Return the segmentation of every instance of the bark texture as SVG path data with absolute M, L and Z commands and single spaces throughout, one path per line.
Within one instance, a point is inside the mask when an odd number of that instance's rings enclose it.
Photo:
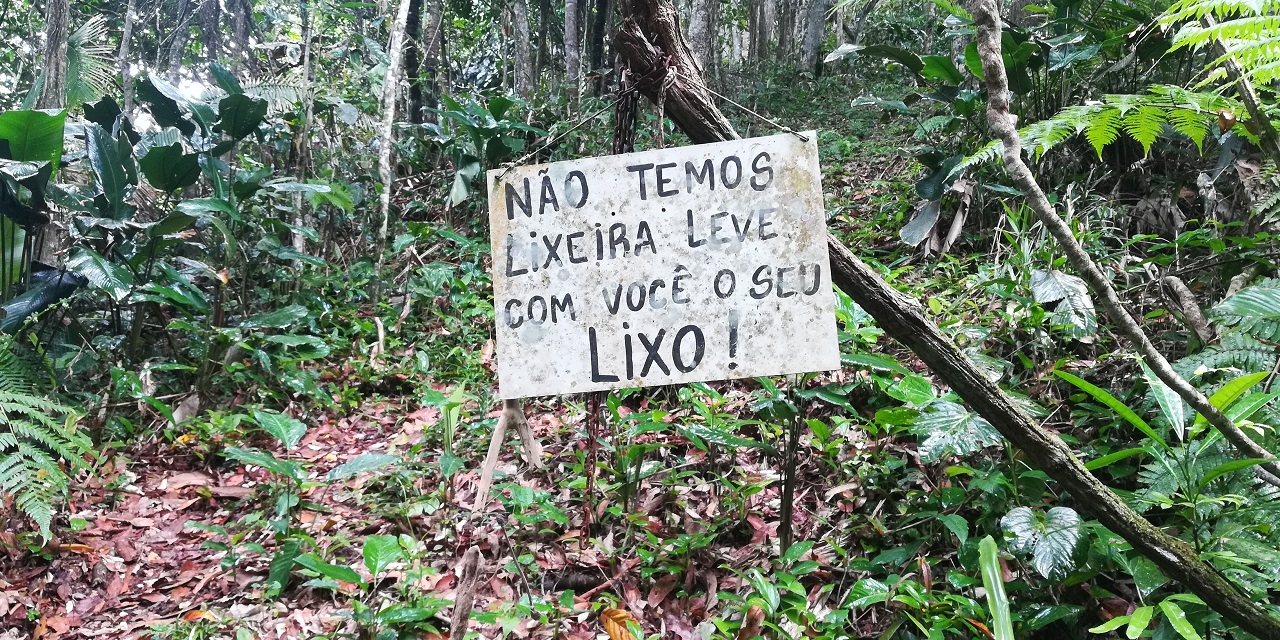
M 535 87 L 534 69 L 531 48 L 527 0 L 512 0 L 511 6 L 513 29 L 513 35 L 515 88 L 517 95 L 526 100 L 532 97 Z
M 117 63 L 122 81 L 123 105 L 123 112 L 128 115 L 132 114 L 134 104 L 133 99 L 133 79 L 129 61 L 129 57 L 136 10 L 136 0 L 128 0 L 125 12 L 123 27 L 117 58 Z
M 718 21 L 719 7 L 719 0 L 692 0 L 688 32 L 688 39 L 693 59 L 704 79 L 709 78 L 713 70 L 715 47 L 716 26 Z
M 379 196 L 380 225 L 375 250 L 379 272 L 384 262 L 391 209 L 390 198 L 395 173 L 393 162 L 394 126 L 396 115 L 406 28 L 411 0 L 400 0 L 395 20 L 392 25 L 388 50 L 389 61 L 383 83 L 382 91 L 383 117 L 379 127 L 378 172 L 381 189 Z M 380 298 L 380 289 L 375 289 L 374 300 Z M 380 283 L 375 283 L 375 288 L 380 287 Z
M 1062 440 L 1044 430 L 1017 407 L 1011 399 L 958 349 L 925 314 L 918 302 L 899 293 L 832 236 L 827 237 L 834 284 L 868 312 L 889 335 L 909 347 L 924 363 L 1029 458 L 1033 464 L 1071 493 L 1078 503 L 1110 530 L 1117 533 L 1158 566 L 1167 575 L 1204 600 L 1211 607 L 1262 640 L 1280 640 L 1280 624 L 1201 558 L 1190 545 L 1161 531 L 1128 507 L 1120 498 L 1086 469 Z M 676 122 L 696 143 L 737 139 L 731 128 L 727 134 L 712 124 L 724 118 L 712 103 L 684 106 L 696 116 Z M 648 24 L 653 28 L 645 42 L 663 41 L 661 34 L 674 28 L 674 10 L 667 0 L 637 0 L 632 10 L 643 9 L 643 15 L 629 16 L 622 26 Z M 620 49 L 635 73 L 642 76 L 656 68 L 661 56 L 654 57 L 642 48 Z M 983 38 L 986 45 L 999 44 L 999 28 L 990 29 L 990 13 Z M 1003 72 L 1003 66 L 985 68 L 987 79 Z M 667 96 L 669 109 L 682 100 L 683 96 Z M 681 50 L 679 38 L 669 43 L 673 51 Z M 994 100 L 1003 102 L 1007 118 L 1007 101 L 1003 92 Z
M 169 83 L 176 86 L 179 82 L 186 49 L 190 34 L 191 9 L 189 0 L 179 0 L 175 23 L 175 28 L 171 35 L 171 39 L 168 54 L 169 67 L 167 77 Z
M 565 15 L 564 38 L 566 73 L 570 99 L 574 99 L 579 95 L 581 72 L 580 30 L 579 21 L 579 0 L 565 0 Z
M 802 45 L 802 68 L 816 74 L 820 71 L 820 52 L 825 32 L 826 15 L 828 6 L 827 0 L 810 0 L 805 23 L 805 33 Z
M 44 59 L 43 82 L 39 96 L 35 103 L 36 109 L 60 109 L 66 106 L 67 47 L 68 46 L 70 5 L 69 0 L 49 0 L 46 9 L 46 22 L 44 31 L 46 52 Z

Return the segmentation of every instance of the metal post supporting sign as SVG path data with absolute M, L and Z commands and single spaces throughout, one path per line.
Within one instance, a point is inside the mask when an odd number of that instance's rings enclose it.
M 837 369 L 840 364 L 826 238 L 827 233 L 815 133 L 802 137 L 788 134 L 490 171 L 488 175 L 500 397 L 504 399 Z

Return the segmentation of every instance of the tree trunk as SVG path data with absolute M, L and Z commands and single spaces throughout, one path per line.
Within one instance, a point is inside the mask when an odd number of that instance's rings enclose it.
M 202 41 L 205 51 L 205 60 L 210 63 L 219 61 L 222 55 L 222 37 L 221 26 L 222 10 L 219 0 L 202 0 L 199 9 L 199 15 Z
M 168 55 L 169 66 L 168 77 L 169 83 L 176 86 L 179 82 L 190 30 L 190 0 L 179 0 L 178 9 L 176 16 L 176 26 L 173 32 Z
M 423 60 L 421 66 L 421 74 L 427 79 L 420 83 L 420 88 L 424 89 L 423 102 L 424 109 L 423 122 L 437 122 L 437 115 L 430 109 L 437 108 L 438 96 L 447 84 L 441 77 L 441 70 L 445 68 L 443 64 L 443 9 L 442 0 L 424 0 L 426 19 L 426 35 L 423 45 Z
M 136 10 L 136 0 L 128 0 L 124 20 L 122 35 L 118 52 L 117 61 L 122 81 L 123 112 L 127 115 L 132 115 L 134 102 L 133 89 L 133 80 L 129 57 Z
M 716 29 L 720 4 L 719 0 L 692 0 L 688 32 L 688 42 L 699 71 L 703 76 L 704 80 L 709 80 L 713 70 L 716 52 Z
M 810 0 L 805 23 L 805 35 L 802 45 L 802 68 L 817 75 L 820 71 L 820 51 L 824 39 L 827 8 L 827 0 Z
M 580 90 L 581 64 L 579 26 L 579 0 L 565 0 L 565 23 L 564 40 L 566 69 L 570 100 L 576 103 Z
M 424 0 L 411 0 L 406 28 L 406 36 L 404 58 L 404 68 L 408 86 L 408 121 L 415 123 L 424 123 L 423 114 L 425 103 L 422 75 L 423 25 Z
M 295 171 L 299 181 L 305 181 L 310 175 L 312 159 L 310 141 L 311 124 L 314 117 L 312 58 L 312 20 L 310 0 L 300 0 L 299 5 L 301 20 L 303 87 L 301 94 L 304 105 L 302 121 L 294 141 L 295 149 Z M 306 213 L 304 195 L 300 192 L 295 192 L 291 223 L 296 229 L 306 226 Z M 306 253 L 306 239 L 300 232 L 292 231 L 292 247 L 299 253 Z M 216 0 L 203 0 L 207 3 L 216 4 Z
M 776 7 L 777 25 L 777 37 L 776 62 L 787 63 L 786 56 L 794 54 L 795 29 L 799 0 L 778 0 Z
M 535 77 L 539 77 L 547 63 L 549 52 L 549 33 L 551 29 L 551 9 L 550 0 L 538 0 L 538 11 L 539 15 L 538 22 L 537 42 L 536 55 L 533 66 L 535 73 Z
M 377 258 L 377 269 L 375 273 L 381 274 L 384 263 L 391 211 L 391 191 L 394 183 L 395 169 L 393 163 L 394 125 L 396 116 L 403 49 L 410 5 L 413 0 L 401 0 L 392 27 L 387 51 L 389 60 L 382 87 L 383 118 L 379 128 L 378 172 L 381 189 L 379 196 L 380 223 L 375 245 L 375 254 Z M 373 298 L 375 302 L 381 298 L 381 278 L 374 278 Z
M 596 74 L 596 80 L 593 85 L 593 92 L 599 94 L 603 92 L 605 86 L 604 75 L 601 71 L 604 66 L 605 54 L 605 44 L 607 36 L 609 15 L 612 9 L 610 0 L 594 0 L 594 10 L 588 40 L 588 70 Z
M 523 99 L 528 100 L 532 97 L 535 89 L 534 71 L 531 53 L 527 0 L 511 0 L 511 7 L 514 59 L 515 91 Z
M 748 60 L 753 65 L 760 65 L 768 59 L 769 55 L 773 26 L 770 20 L 769 4 L 768 0 L 748 0 L 748 27 L 749 35 Z
M 1275 620 L 1206 562 L 1188 544 L 1170 536 L 1146 521 L 1084 467 L 1062 440 L 1041 428 L 959 350 L 925 315 L 919 303 L 896 291 L 831 235 L 827 235 L 833 282 L 873 317 L 887 334 L 909 347 L 942 380 L 1034 463 L 1069 493 L 1077 503 L 1157 565 L 1162 571 L 1223 615 L 1262 640 L 1280 640 L 1280 621 Z M 676 22 L 676 12 L 668 0 L 636 0 L 618 33 L 619 50 L 635 74 L 653 73 L 670 54 L 677 65 L 689 55 Z M 738 134 L 718 123 L 727 123 L 700 83 L 680 85 L 687 75 L 682 73 L 677 84 L 683 90 L 666 94 L 666 103 L 676 122 L 695 144 L 736 139 Z
M 252 7 L 249 0 L 229 0 L 227 8 L 231 16 L 231 30 L 232 38 L 228 48 L 231 55 L 231 68 L 238 76 L 240 72 L 252 69 L 252 54 L 250 46 L 251 32 L 250 26 L 254 19 Z
M 67 48 L 68 44 L 70 4 L 68 0 L 50 0 L 46 8 L 44 37 L 46 54 L 44 59 L 43 82 L 40 93 L 34 105 L 39 109 L 63 109 L 66 105 Z

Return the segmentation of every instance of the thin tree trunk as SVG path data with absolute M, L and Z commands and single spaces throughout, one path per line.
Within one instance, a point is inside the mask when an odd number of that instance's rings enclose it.
M 190 30 L 190 22 L 189 18 L 190 6 L 189 0 L 179 0 L 178 9 L 175 22 L 176 26 L 173 32 L 168 55 L 169 66 L 168 77 L 169 83 L 175 85 L 179 82 Z
M 126 115 L 132 114 L 134 102 L 133 89 L 133 77 L 129 58 L 136 8 L 136 0 L 128 0 L 124 21 L 120 44 L 118 51 L 117 61 L 122 80 L 123 110 Z
M 1280 640 L 1280 623 L 1206 563 L 1190 545 L 1169 535 L 1147 522 L 1086 469 L 1062 440 L 1042 429 L 958 349 L 925 315 L 919 303 L 896 291 L 831 235 L 827 236 L 833 283 L 876 319 L 886 333 L 912 349 L 930 369 L 1065 490 L 1085 509 L 1157 565 L 1169 577 L 1176 580 L 1224 616 L 1262 640 Z M 687 47 L 680 35 L 675 12 L 668 0 L 636 0 L 618 35 L 619 50 L 636 73 L 653 72 L 669 54 L 679 63 Z M 668 109 L 683 111 L 687 116 L 675 120 L 695 144 L 738 138 L 734 131 L 717 125 L 726 120 L 704 92 L 698 94 L 696 87 L 684 86 L 685 91 L 666 95 Z M 1007 109 L 1002 65 L 985 67 L 989 82 L 999 72 L 1001 83 L 989 88 L 994 98 Z M 999 65 L 999 29 L 987 28 L 983 37 L 995 48 L 994 62 Z M 994 19 L 974 12 L 979 26 Z
M 411 0 L 406 28 L 406 37 L 404 59 L 405 74 L 408 82 L 408 121 L 415 123 L 423 123 L 424 96 L 422 75 L 423 25 L 424 0 Z
M 580 93 L 581 61 L 579 18 L 579 0 L 565 0 L 565 22 L 564 41 L 567 79 L 569 88 L 569 95 L 571 102 L 575 104 Z
M 599 72 L 604 67 L 605 53 L 605 43 L 607 36 L 609 14 L 612 9 L 610 0 L 594 0 L 594 10 L 587 44 L 589 58 L 588 62 L 589 70 L 597 75 L 593 88 L 593 92 L 599 95 L 604 89 L 604 74 Z
M 60 109 L 66 107 L 67 47 L 68 48 L 70 0 L 50 0 L 46 8 L 44 37 L 46 54 L 44 59 L 43 84 L 35 105 L 39 109 Z
M 447 80 L 441 77 L 441 70 L 446 68 L 443 63 L 443 12 L 442 0 L 424 0 L 424 8 L 426 15 L 426 35 L 423 45 L 423 57 L 421 74 L 427 78 L 420 86 L 424 89 L 423 101 L 424 111 L 423 118 L 425 122 L 437 122 L 436 114 L 430 110 L 436 108 L 439 96 L 447 85 Z
M 698 69 L 703 75 L 704 79 L 709 79 L 713 70 L 714 58 L 716 52 L 715 43 L 716 28 L 720 3 L 719 0 L 692 0 L 691 5 L 688 32 L 688 39 L 691 50 Z
M 795 25 L 800 0 L 778 0 L 777 6 L 777 38 L 776 61 L 782 63 L 788 62 L 785 57 L 794 54 Z
M 538 24 L 537 47 L 533 67 L 535 71 L 535 77 L 540 77 L 549 56 L 549 33 L 551 29 L 551 9 L 550 0 L 538 0 L 538 9 L 539 15 Z
M 517 95 L 526 100 L 532 98 L 535 88 L 535 82 L 529 29 L 528 8 L 527 0 L 512 0 L 511 7 L 514 60 L 515 87 Z
M 228 9 L 231 15 L 231 29 L 232 39 L 229 45 L 231 56 L 231 69 L 239 75 L 239 73 L 252 68 L 252 58 L 250 44 L 251 31 L 250 24 L 253 20 L 252 7 L 249 0 L 229 0 Z
M 221 26 L 222 10 L 219 0 L 201 0 L 199 12 L 202 42 L 204 46 L 206 61 L 211 63 L 219 61 L 222 55 L 222 35 Z
M 391 214 L 391 193 L 395 171 L 393 160 L 394 131 L 401 73 L 401 66 L 406 28 L 411 0 L 400 0 L 395 20 L 392 26 L 387 52 L 389 60 L 382 87 L 383 117 L 379 129 L 378 172 L 381 189 L 379 196 L 380 221 L 375 246 L 375 254 L 377 258 L 377 269 L 375 273 L 380 274 L 385 261 L 386 243 L 389 231 L 389 221 Z M 375 302 L 381 298 L 381 277 L 374 278 L 373 298 Z
M 305 105 L 302 121 L 294 141 L 296 153 L 295 170 L 300 181 L 305 181 L 309 176 L 312 162 L 310 142 L 310 134 L 314 111 L 312 67 L 312 20 L 310 0 L 300 0 L 299 5 L 301 20 L 303 83 L 302 97 Z M 305 200 L 301 191 L 294 193 L 294 204 L 291 223 L 296 229 L 306 225 Z M 302 234 L 297 231 L 292 231 L 292 247 L 300 253 L 306 253 L 306 241 Z M 203 0 L 211 3 L 217 0 Z
M 802 45 L 802 68 L 817 75 L 820 71 L 820 63 L 821 59 L 819 55 L 824 37 L 827 8 L 827 0 L 810 0 L 805 23 L 805 35 Z

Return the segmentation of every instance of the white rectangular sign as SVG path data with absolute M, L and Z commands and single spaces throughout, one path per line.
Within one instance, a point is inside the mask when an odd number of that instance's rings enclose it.
M 807 142 L 790 134 L 513 168 L 488 173 L 500 397 L 504 399 L 834 369 L 840 365 L 826 237 L 827 233 L 815 133 L 807 132 Z

